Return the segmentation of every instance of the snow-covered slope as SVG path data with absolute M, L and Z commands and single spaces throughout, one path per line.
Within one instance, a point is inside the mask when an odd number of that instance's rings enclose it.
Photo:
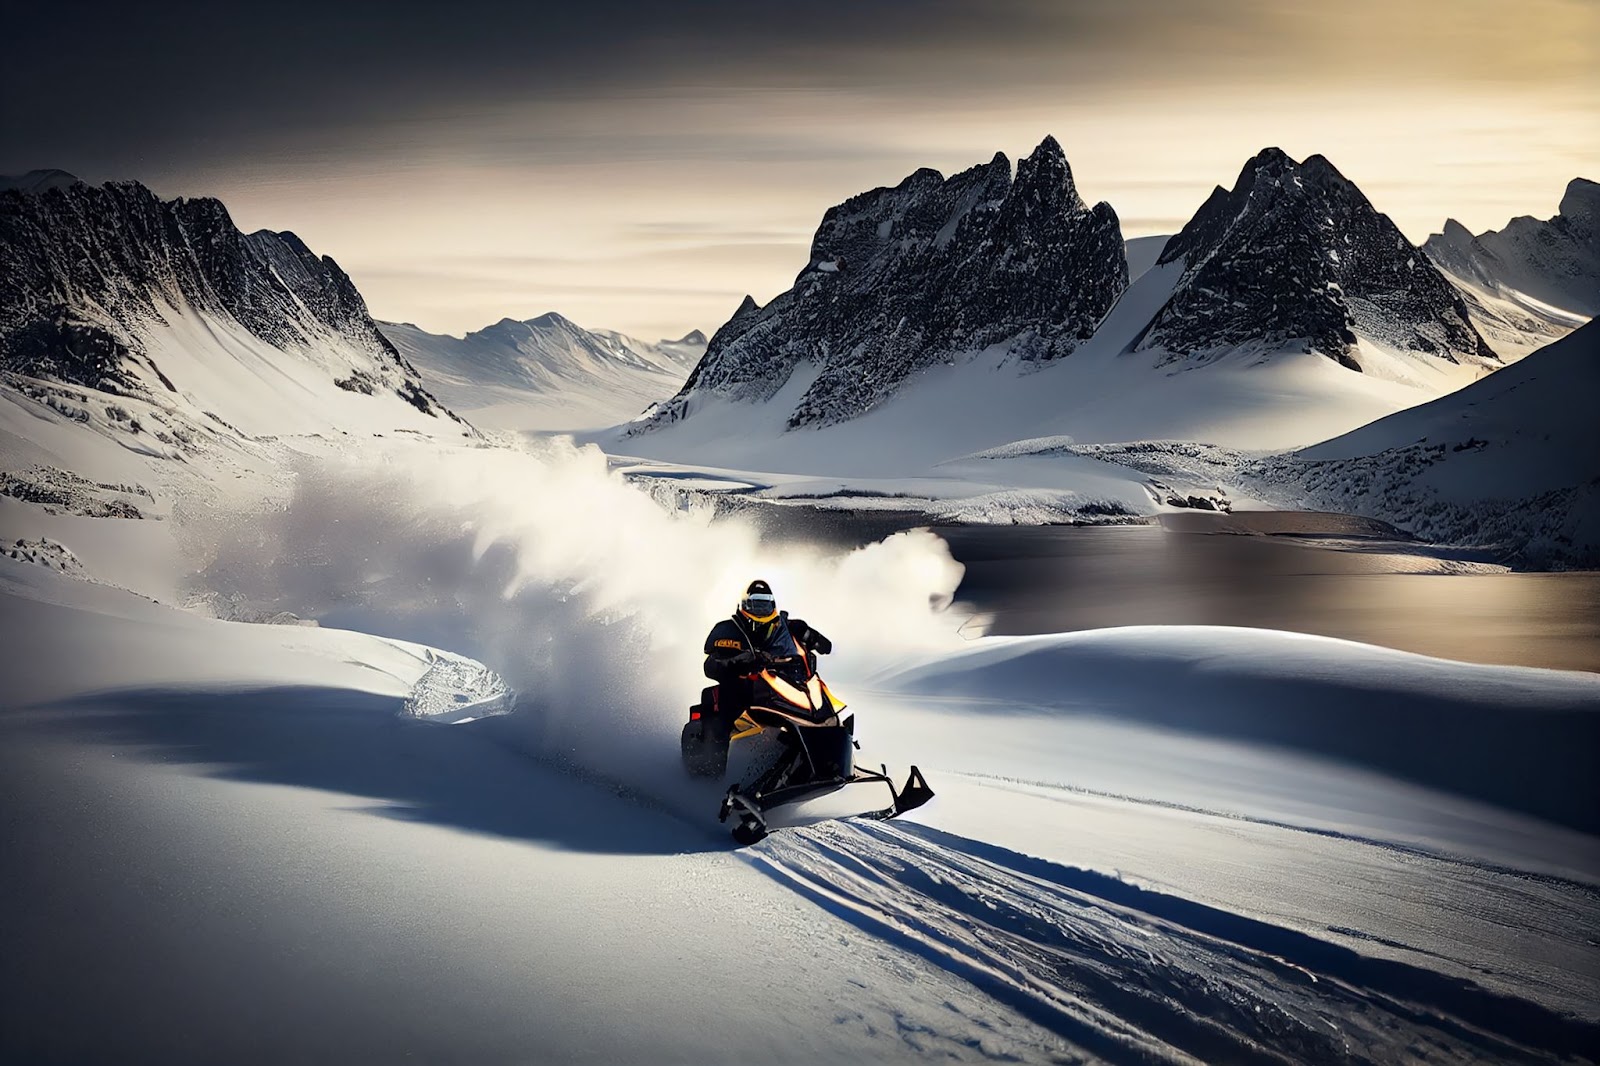
M 1546 221 L 1524 216 L 1512 219 L 1503 230 L 1474 235 L 1453 218 L 1446 222 L 1443 232 L 1429 237 L 1422 249 L 1464 293 L 1478 323 L 1498 349 L 1515 356 L 1562 335 L 1600 313 L 1600 184 L 1578 177 L 1568 184 L 1556 215 Z
M 934 170 L 921 169 L 893 188 L 873 189 L 827 211 L 813 241 L 810 259 L 792 288 L 761 308 L 748 299 L 711 340 L 709 348 L 680 393 L 635 428 L 636 433 L 694 417 L 702 407 L 722 401 L 778 405 L 788 427 L 833 425 L 861 416 L 886 402 L 917 372 L 931 366 L 963 362 L 982 350 L 1004 343 L 1022 360 L 1044 362 L 1066 356 L 1082 343 L 1127 284 L 1127 268 L 1117 216 L 1108 204 L 1085 205 L 1059 144 L 1048 136 L 1015 172 L 1004 155 L 947 179 Z
M 505 320 L 460 338 L 429 333 L 409 323 L 380 323 L 381 332 L 424 374 L 431 388 L 453 409 L 484 428 L 559 430 L 591 429 L 627 420 L 676 391 L 706 349 L 706 337 L 697 330 L 680 339 L 648 343 L 616 332 L 584 329 L 554 312 L 526 321 Z
M 160 200 L 138 183 L 76 184 L 34 192 L 0 191 L 0 368 L 10 389 L 50 382 L 137 399 L 170 409 L 174 417 L 198 425 L 208 416 L 256 432 L 300 432 L 310 423 L 349 429 L 368 423 L 423 428 L 447 417 L 389 342 L 378 331 L 349 277 L 330 259 L 316 257 L 293 233 L 239 233 L 221 203 L 210 199 Z
M 937 539 L 920 533 L 846 553 L 764 547 L 747 527 L 659 510 L 589 453 L 555 441 L 543 452 L 440 445 L 407 436 L 302 475 L 285 506 L 211 529 L 192 515 L 207 582 L 249 581 L 259 605 L 369 632 L 222 623 L 0 558 L 0 640 L 13 667 L 0 712 L 0 811 L 7 876 L 0 879 L 0 1057 L 22 1061 L 548 1060 L 798 1062 L 896 1059 L 1126 1062 L 1402 1060 L 1424 1047 L 1431 1062 L 1581 1060 L 1600 1036 L 1595 924 L 1600 868 L 1588 795 L 1600 718 L 1600 683 L 1591 675 L 1455 664 L 1324 639 L 1244 629 L 1154 627 L 1035 638 L 960 640 L 946 604 L 960 574 Z M 698 688 L 699 627 L 758 564 L 791 604 L 837 639 L 826 672 L 857 715 L 865 757 L 921 764 L 939 795 L 908 820 L 788 828 L 752 849 L 732 853 L 713 814 L 719 786 L 683 780 L 675 761 L 683 705 Z M 422 632 L 515 681 L 524 696 L 513 713 L 445 727 L 414 720 L 406 698 L 433 670 L 430 653 L 404 637 Z
M 1131 238 L 1125 241 L 1125 248 L 1130 283 L 1134 282 L 1157 262 L 1166 244 L 1173 238 L 1171 234 Z
M 1600 313 L 1600 184 L 1580 177 L 1569 182 L 1555 216 L 1546 220 L 1523 216 L 1512 219 L 1502 230 L 1473 235 L 1453 219 L 1447 221 L 1443 233 L 1431 235 L 1423 247 L 1433 260 L 1463 282 L 1524 304 L 1531 312 L 1552 308 L 1590 319 Z
M 1377 517 L 1431 540 L 1495 546 L 1514 552 L 1521 562 L 1543 566 L 1600 567 L 1600 423 L 1593 406 L 1600 393 L 1600 324 L 1591 324 L 1454 394 L 1395 415 L 1262 466 L 1259 475 L 1276 486 L 1293 488 L 1312 506 Z

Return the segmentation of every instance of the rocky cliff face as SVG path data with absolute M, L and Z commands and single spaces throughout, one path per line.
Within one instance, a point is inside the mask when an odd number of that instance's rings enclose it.
M 1494 296 L 1508 297 L 1530 310 L 1543 310 L 1519 298 L 1528 296 L 1539 303 L 1587 319 L 1600 314 L 1600 184 L 1579 177 L 1568 184 L 1556 215 L 1546 221 L 1524 216 L 1512 219 L 1503 230 L 1474 235 L 1454 219 L 1448 220 L 1442 233 L 1431 236 L 1422 247 L 1433 261 L 1458 280 Z
M 1051 360 L 1068 354 L 1089 335 L 1127 285 L 1127 268 L 1118 219 L 1108 204 L 1084 205 L 1059 145 L 1049 137 L 1013 172 L 1004 155 L 947 179 L 934 170 L 921 169 L 893 188 L 872 189 L 828 211 L 816 233 L 808 264 L 791 288 L 763 308 L 748 299 L 717 333 L 681 392 L 638 426 L 639 431 L 690 416 L 705 397 L 756 402 L 771 400 L 798 373 L 812 377 L 787 418 L 789 427 L 828 425 L 859 416 L 886 400 L 917 370 L 1005 343 L 1024 360 Z
M 133 182 L 101 185 L 58 183 L 34 193 L 18 190 L 0 191 L 0 369 L 115 391 L 140 390 L 131 362 L 146 358 L 143 337 L 173 316 L 192 311 L 232 319 L 257 338 L 286 352 L 304 352 L 351 392 L 391 391 L 427 414 L 444 413 L 370 317 L 360 294 L 332 258 L 315 256 L 293 233 L 240 233 L 221 203 L 209 198 L 162 200 Z
M 1249 343 L 1268 349 L 1300 344 L 1360 370 L 1356 347 L 1360 336 L 1393 348 L 1451 361 L 1497 365 L 1497 358 L 1471 324 L 1461 298 L 1429 260 L 1357 188 L 1320 155 L 1299 163 L 1274 147 L 1248 161 L 1231 191 L 1218 187 L 1193 218 L 1164 248 L 1158 264 L 1181 264 L 1181 277 L 1136 347 L 1163 350 L 1176 360 L 1202 361 Z

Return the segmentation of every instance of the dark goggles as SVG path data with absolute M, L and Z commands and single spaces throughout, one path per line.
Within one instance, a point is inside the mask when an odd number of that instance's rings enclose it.
M 740 610 L 755 621 L 765 621 L 775 616 L 777 612 L 776 599 L 772 594 L 763 593 L 749 594 L 740 602 Z

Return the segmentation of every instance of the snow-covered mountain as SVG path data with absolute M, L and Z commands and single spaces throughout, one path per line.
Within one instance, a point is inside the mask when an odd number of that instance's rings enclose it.
M 372 321 L 360 294 L 332 258 L 315 256 L 293 233 L 239 232 L 221 203 L 209 198 L 161 200 L 139 183 L 47 183 L 39 192 L 0 191 L 0 367 L 7 387 L 50 391 L 54 382 L 154 403 L 180 420 L 204 423 L 206 415 L 254 434 L 355 428 L 368 424 L 427 424 L 447 415 Z
M 1462 390 L 1250 470 L 1279 489 L 1292 488 L 1301 505 L 1379 518 L 1431 541 L 1498 547 L 1510 553 L 1519 565 L 1589 569 L 1600 567 L 1600 422 L 1592 406 L 1600 391 L 1600 323 L 1593 323 Z
M 1422 249 L 1462 291 L 1479 326 L 1505 354 L 1517 354 L 1562 335 L 1600 313 L 1600 184 L 1578 177 L 1568 184 L 1556 215 L 1546 221 L 1525 216 L 1514 218 L 1501 230 L 1474 235 L 1453 218 L 1446 221 L 1443 232 L 1429 236 Z
M 37 194 L 52 188 L 66 188 L 80 183 L 81 179 L 65 171 L 53 168 L 32 170 L 20 175 L 0 175 L 0 191 L 15 190 L 31 194 Z
M 1329 356 L 1352 370 L 1365 370 L 1366 354 L 1357 349 L 1363 339 L 1396 354 L 1490 367 L 1499 362 L 1473 327 L 1461 298 L 1436 269 L 1364 195 L 1323 157 L 1315 154 L 1300 164 L 1278 148 L 1268 148 L 1246 163 L 1231 191 L 1218 186 L 1183 230 L 1165 245 L 1157 263 L 1182 271 L 1137 347 L 1165 351 L 1173 361 L 1207 361 L 1246 345 L 1264 354 L 1295 346 Z
M 37 192 L 0 191 L 0 540 L 11 554 L 172 602 L 184 601 L 184 515 L 233 512 L 283 498 L 301 447 L 338 447 L 399 432 L 417 437 L 477 437 L 431 396 L 417 373 L 378 332 L 352 282 L 331 259 L 318 258 L 293 233 L 240 233 L 215 199 L 163 201 L 136 183 L 45 183 Z
M 922 170 L 894 189 L 876 189 L 829 211 L 795 287 L 761 308 L 748 298 L 713 340 L 679 395 L 624 431 L 637 455 L 687 455 L 719 433 L 744 435 L 782 415 L 782 429 L 830 427 L 894 408 L 894 440 L 949 432 L 971 451 L 1029 435 L 1065 434 L 1095 441 L 1187 436 L 1203 421 L 1240 447 L 1282 446 L 1314 440 L 1310 425 L 1337 431 L 1449 392 L 1502 365 L 1475 327 L 1459 292 L 1355 186 L 1319 155 L 1300 163 L 1272 147 L 1248 161 L 1231 191 L 1219 186 L 1179 234 L 1120 243 L 1110 207 L 1084 208 L 1056 142 L 1047 139 L 1009 183 L 1003 157 L 950 179 Z M 1332 362 L 1342 373 L 1321 375 L 1303 365 L 1306 355 Z M 1166 375 L 1204 369 L 1205 376 L 1166 390 Z M 986 411 L 980 416 L 932 393 L 958 393 Z M 954 429 L 983 417 L 992 423 L 987 431 Z
M 1082 343 L 1127 284 L 1128 271 L 1117 216 L 1107 203 L 1085 206 L 1059 144 L 1048 136 L 1013 172 L 1005 155 L 946 179 L 935 170 L 920 169 L 893 188 L 876 188 L 827 211 L 813 241 L 810 258 L 792 288 L 761 308 L 748 298 L 716 335 L 681 392 L 636 428 L 642 430 L 689 418 L 708 397 L 755 403 L 769 402 L 793 380 L 806 382 L 798 397 L 784 399 L 789 427 L 830 425 L 857 417 L 890 399 L 912 374 L 931 365 L 960 362 L 985 349 L 1004 344 L 1021 360 L 1046 362 L 1069 354 Z
M 506 319 L 460 338 L 429 333 L 410 323 L 379 323 L 383 334 L 424 373 L 429 384 L 445 402 L 473 422 L 486 428 L 561 430 L 596 428 L 624 421 L 675 392 L 706 349 L 706 337 L 697 330 L 679 339 L 649 343 L 617 332 L 585 329 L 554 312 L 524 321 Z

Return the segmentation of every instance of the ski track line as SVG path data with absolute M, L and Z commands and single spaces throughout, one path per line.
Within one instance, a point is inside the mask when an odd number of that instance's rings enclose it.
M 944 770 L 946 774 L 968 778 L 988 787 L 1050 799 L 1036 790 L 1023 793 L 1023 789 L 1055 791 L 1116 801 L 1139 806 L 1152 807 L 1277 829 L 1358 844 L 1412 857 L 1417 857 L 1576 892 L 1591 902 L 1600 905 L 1600 885 L 1553 874 L 1531 871 L 1415 844 L 1382 839 L 1330 828 L 1304 825 L 1229 811 L 1067 784 L 970 771 Z
M 1308 935 L 1125 883 L 1107 875 L 1066 867 L 923 826 L 857 820 L 778 833 L 740 855 L 758 868 L 839 917 L 960 977 L 1090 1053 L 1115 1063 L 1192 1062 L 1282 1063 L 1422 1059 L 1435 1062 L 1542 1062 L 1591 1058 L 1600 1041 L 1600 1027 L 1424 968 L 1367 956 Z

